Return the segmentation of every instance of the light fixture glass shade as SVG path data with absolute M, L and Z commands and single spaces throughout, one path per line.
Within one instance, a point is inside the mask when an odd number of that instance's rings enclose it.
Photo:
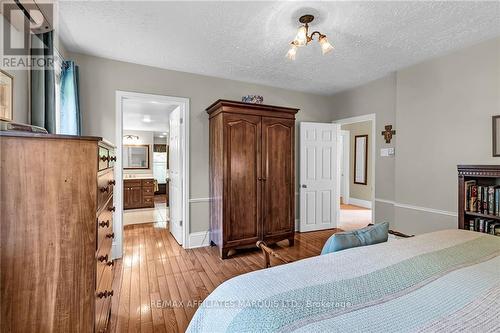
M 293 43 L 297 46 L 303 46 L 307 44 L 307 29 L 305 26 L 301 26 L 298 30 L 298 31 Z
M 323 55 L 333 50 L 333 47 L 329 42 L 326 36 L 325 37 L 324 35 L 319 38 L 319 42 L 321 47 L 322 53 Z
M 289 50 L 286 55 L 288 59 L 293 60 L 295 60 L 296 57 L 297 47 L 295 44 L 291 44 L 291 46 Z

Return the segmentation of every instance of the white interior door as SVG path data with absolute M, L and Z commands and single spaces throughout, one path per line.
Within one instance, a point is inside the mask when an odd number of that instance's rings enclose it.
M 169 134 L 169 205 L 170 215 L 169 228 L 171 233 L 178 243 L 182 245 L 183 228 L 182 227 L 182 208 L 183 203 L 182 196 L 182 162 L 181 139 L 181 119 L 180 106 L 170 113 L 169 124 L 170 129 Z
M 303 232 L 333 228 L 337 227 L 337 222 L 340 198 L 339 193 L 339 173 L 337 169 L 339 151 L 337 144 L 338 124 L 300 122 L 300 231 Z

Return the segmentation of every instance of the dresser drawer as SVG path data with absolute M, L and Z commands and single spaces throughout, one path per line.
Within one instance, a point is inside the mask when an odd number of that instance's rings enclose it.
M 95 318 L 95 332 L 105 332 L 107 325 L 110 313 L 111 305 L 111 300 L 114 293 L 112 289 L 112 285 L 114 273 L 114 270 L 112 266 L 107 266 L 103 271 L 101 279 L 96 291 L 96 295 Z
M 111 258 L 112 240 L 106 237 L 101 244 L 101 245 L 96 253 L 96 285 L 99 286 L 103 276 L 105 269 L 109 267 L 113 267 L 114 264 Z
M 145 187 L 149 186 L 154 187 L 154 180 L 152 179 L 143 179 L 142 182 L 142 186 Z
M 106 203 L 109 198 L 113 193 L 115 182 L 113 169 L 109 169 L 98 173 L 97 189 L 98 205 L 98 210 L 100 210 L 102 206 Z
M 103 170 L 108 168 L 109 152 L 107 148 L 99 146 L 98 155 L 98 168 L 99 170 Z
M 113 203 L 113 198 L 111 197 L 108 202 L 105 209 L 102 210 L 98 217 L 96 222 L 97 236 L 97 240 L 96 245 L 97 249 L 99 249 L 104 239 L 109 239 L 112 241 L 114 237 L 113 228 L 113 214 L 112 210 L 114 210 Z
M 108 152 L 108 166 L 109 168 L 113 168 L 115 164 L 116 160 L 116 156 L 115 149 L 109 149 Z

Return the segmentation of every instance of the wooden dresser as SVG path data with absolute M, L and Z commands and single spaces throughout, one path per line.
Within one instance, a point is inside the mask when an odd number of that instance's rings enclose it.
M 110 313 L 113 274 L 113 262 L 111 258 L 111 249 L 113 238 L 113 193 L 114 179 L 113 166 L 116 159 L 112 146 L 95 137 L 83 137 L 12 132 L 0 132 L 1 215 L 0 294 L 2 332 L 105 332 Z
M 124 209 L 147 208 L 154 208 L 154 178 L 139 178 L 137 179 L 131 178 L 124 180 Z
M 210 240 L 212 245 L 218 245 L 221 258 L 226 258 L 230 249 L 245 246 L 254 245 L 260 240 L 273 243 L 287 238 L 292 246 L 294 242 L 295 198 L 295 115 L 299 109 L 264 105 L 252 104 L 223 100 L 218 100 L 207 108 L 210 124 Z

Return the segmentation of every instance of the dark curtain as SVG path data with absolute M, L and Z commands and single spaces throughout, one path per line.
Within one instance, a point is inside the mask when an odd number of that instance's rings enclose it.
M 41 34 L 33 34 L 31 40 L 31 57 L 35 58 L 36 64 L 31 69 L 31 124 L 44 128 L 50 133 L 56 133 L 55 88 L 55 79 L 53 55 L 53 32 L 48 32 Z
M 60 134 L 81 135 L 81 117 L 79 103 L 79 72 L 78 68 L 73 61 L 64 61 L 63 63 L 61 77 L 61 91 L 60 124 Z

